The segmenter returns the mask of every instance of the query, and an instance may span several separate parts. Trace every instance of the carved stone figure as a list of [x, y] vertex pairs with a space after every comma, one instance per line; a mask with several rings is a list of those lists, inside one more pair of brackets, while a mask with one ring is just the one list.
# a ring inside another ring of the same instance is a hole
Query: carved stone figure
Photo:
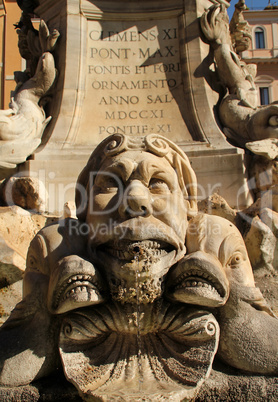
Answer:
[[231, 20], [229, 28], [230, 28], [231, 37], [232, 41], [232, 45], [235, 50], [237, 54], [246, 50], [250, 47], [251, 42], [252, 38], [251, 32], [251, 28], [248, 22], [244, 18], [243, 13], [247, 8], [246, 3], [245, 5], [245, 0], [240, 0], [235, 6], [235, 10]]
[[214, 5], [206, 12], [202, 15], [201, 22], [201, 27], [205, 36], [210, 43], [213, 50], [217, 68], [221, 82], [227, 90], [227, 94], [223, 99], [219, 107], [219, 114], [226, 136], [232, 140], [236, 145], [244, 146], [246, 142], [261, 140], [268, 138], [278, 138], [278, 106], [275, 102], [267, 106], [258, 106], [258, 99], [254, 81], [256, 75], [256, 71], [253, 65], [246, 65], [239, 57], [233, 49], [229, 28], [229, 20], [225, 6], [221, 5]]
[[77, 219], [68, 218], [41, 230], [30, 245], [24, 282], [24, 297], [0, 330], [1, 349], [0, 354], [0, 385], [9, 387], [27, 384], [52, 372], [62, 363], [66, 378], [75, 385], [84, 400], [166, 400], [192, 400], [209, 374], [216, 354], [228, 365], [246, 372], [258, 374], [277, 375], [278, 321], [255, 286], [252, 270], [241, 235], [232, 223], [222, 218], [197, 213], [197, 196], [196, 177], [185, 154], [171, 141], [153, 133], [144, 137], [130, 137], [116, 134], [107, 138], [96, 148], [79, 177], [76, 188]]
[[39, 32], [35, 31], [30, 21], [24, 15], [23, 22], [23, 26], [19, 32], [19, 46], [22, 56], [29, 60], [33, 54], [31, 69], [31, 75], [24, 73], [15, 73], [15, 77], [18, 85], [15, 91], [15, 96], [11, 100], [9, 109], [0, 111], [0, 167], [7, 168], [14, 168], [17, 164], [25, 161], [28, 156], [34, 152], [36, 148], [40, 145], [43, 132], [51, 117], [46, 118], [44, 110], [41, 103], [43, 98], [48, 92], [54, 83], [56, 75], [55, 64], [52, 52], [59, 36], [59, 32], [55, 30], [50, 34], [48, 29], [43, 20], [40, 24]]

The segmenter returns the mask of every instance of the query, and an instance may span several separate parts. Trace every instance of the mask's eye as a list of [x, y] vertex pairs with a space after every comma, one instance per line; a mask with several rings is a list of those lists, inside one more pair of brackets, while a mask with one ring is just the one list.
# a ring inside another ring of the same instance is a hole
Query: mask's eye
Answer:
[[152, 178], [149, 183], [149, 189], [150, 191], [155, 193], [155, 192], [159, 193], [164, 192], [169, 192], [170, 190], [168, 185], [164, 180], [157, 178]]
[[94, 185], [95, 189], [99, 192], [117, 192], [121, 183], [119, 179], [110, 174], [102, 173], [97, 176]]
[[234, 253], [230, 260], [228, 265], [232, 268], [237, 268], [240, 264], [244, 262], [246, 258], [244, 256], [241, 252], [237, 252], [235, 253]]
[[36, 258], [33, 255], [29, 255], [27, 259], [27, 264], [25, 265], [27, 265], [29, 270], [31, 271], [35, 271], [39, 272], [38, 266], [38, 262]]
[[109, 177], [105, 179], [103, 183], [103, 186], [109, 190], [117, 189], [118, 188], [118, 184], [113, 178]]

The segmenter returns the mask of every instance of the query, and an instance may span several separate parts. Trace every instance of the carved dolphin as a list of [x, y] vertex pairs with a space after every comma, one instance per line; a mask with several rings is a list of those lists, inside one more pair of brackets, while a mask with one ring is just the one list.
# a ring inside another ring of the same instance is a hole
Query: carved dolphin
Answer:
[[19, 89], [16, 95], [12, 100], [9, 109], [0, 111], [0, 166], [7, 167], [14, 167], [15, 164], [25, 161], [28, 156], [37, 148], [41, 141], [42, 134], [51, 117], [46, 118], [44, 110], [39, 104], [40, 99], [44, 96], [54, 83], [56, 73], [53, 55], [49, 52], [45, 52], [40, 58], [37, 67], [35, 75], [23, 84]]
[[57, 223], [53, 224], [42, 229], [31, 242], [27, 257], [26, 269], [23, 282], [23, 299], [15, 308], [8, 319], [0, 329], [0, 386], [16, 386], [28, 384], [34, 380], [48, 375], [61, 364], [58, 352], [58, 339], [62, 317], [62, 313], [81, 307], [99, 303], [104, 300], [97, 289], [96, 280], [100, 285], [100, 279], [94, 267], [90, 262], [83, 258], [86, 253], [86, 244], [78, 229], [78, 222], [73, 219], [67, 219]]
[[[181, 278], [181, 286], [178, 282], [176, 287], [172, 292], [172, 298], [185, 303], [205, 305], [218, 307], [214, 311], [220, 326], [220, 341], [218, 351], [218, 356], [227, 363], [239, 369], [257, 374], [274, 375], [278, 373], [278, 320], [264, 299], [260, 291], [255, 285], [252, 269], [244, 242], [240, 233], [236, 227], [227, 220], [220, 217], [200, 214], [189, 222], [188, 232], [186, 241], [188, 254], [184, 270], [186, 275], [189, 266], [191, 273], [191, 278], [187, 279], [182, 276], [183, 260], [178, 264], [176, 270], [171, 274], [173, 278]], [[212, 286], [219, 290], [222, 297], [215, 298], [215, 290], [209, 292], [207, 288], [195, 286], [195, 294], [191, 288], [193, 280], [211, 281]], [[202, 272], [203, 277], [198, 279], [192, 277], [196, 273]], [[189, 263], [191, 256], [192, 260], [191, 266]]]

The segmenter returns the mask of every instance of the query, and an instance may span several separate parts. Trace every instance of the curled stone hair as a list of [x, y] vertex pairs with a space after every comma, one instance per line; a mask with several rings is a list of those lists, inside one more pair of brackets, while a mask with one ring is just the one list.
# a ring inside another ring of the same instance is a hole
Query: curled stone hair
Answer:
[[[89, 189], [89, 185], [93, 185], [90, 181], [90, 173], [99, 171], [105, 159], [115, 156], [126, 151], [142, 151], [149, 152], [159, 157], [164, 157], [176, 171], [180, 187], [184, 196], [188, 203], [188, 216], [194, 215], [197, 211], [197, 185], [196, 176], [191, 166], [188, 158], [182, 150], [178, 146], [168, 139], [157, 134], [151, 134], [144, 136], [139, 136], [133, 137], [120, 134], [113, 134], [102, 141], [96, 148], [91, 155], [85, 167], [80, 174], [77, 181], [76, 190], [76, 200], [77, 215], [78, 219], [85, 221], [86, 219]], [[84, 191], [86, 191], [86, 197], [84, 197]]]

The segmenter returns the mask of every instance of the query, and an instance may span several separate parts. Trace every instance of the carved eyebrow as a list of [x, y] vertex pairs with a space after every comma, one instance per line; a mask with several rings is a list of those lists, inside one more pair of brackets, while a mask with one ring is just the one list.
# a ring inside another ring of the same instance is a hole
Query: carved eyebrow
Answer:
[[124, 159], [120, 161], [116, 161], [104, 169], [103, 172], [108, 172], [113, 173], [119, 176], [123, 181], [127, 181], [131, 175], [134, 169], [134, 163], [132, 160], [128, 159]]
[[158, 176], [157, 175], [161, 176], [161, 178], [168, 178], [168, 180], [174, 187], [175, 183], [176, 182], [172, 182], [169, 176], [165, 170], [166, 169], [162, 167], [155, 163], [148, 161], [142, 161], [139, 165], [138, 167], [139, 173], [142, 177], [142, 178], [148, 185], [149, 180], [154, 176]]
[[138, 169], [138, 173], [145, 183], [146, 184], [148, 184], [149, 180], [153, 175], [153, 173], [158, 171], [162, 172], [162, 169], [152, 162], [143, 160], [143, 161], [139, 163]]

